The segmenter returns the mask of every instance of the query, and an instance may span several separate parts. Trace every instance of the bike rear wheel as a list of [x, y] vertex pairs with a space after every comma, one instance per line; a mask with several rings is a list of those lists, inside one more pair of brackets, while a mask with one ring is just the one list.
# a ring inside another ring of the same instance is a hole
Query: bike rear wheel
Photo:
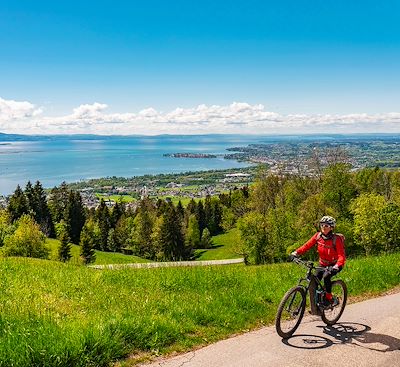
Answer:
[[322, 310], [322, 314], [321, 317], [324, 323], [328, 325], [334, 325], [340, 318], [343, 312], [346, 305], [347, 299], [347, 287], [345, 283], [341, 280], [336, 280], [332, 282], [332, 294], [334, 302], [334, 305], [328, 307]]
[[305, 309], [306, 305], [306, 293], [303, 287], [297, 286], [292, 288], [285, 294], [280, 303], [278, 307], [275, 323], [276, 328], [278, 335], [284, 338], [288, 338], [293, 335], [300, 323], [304, 314]]

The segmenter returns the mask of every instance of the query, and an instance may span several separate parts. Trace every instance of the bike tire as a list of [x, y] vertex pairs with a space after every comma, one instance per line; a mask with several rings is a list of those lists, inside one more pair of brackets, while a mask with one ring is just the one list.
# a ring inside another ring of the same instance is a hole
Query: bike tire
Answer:
[[285, 339], [291, 337], [298, 327], [303, 317], [306, 306], [306, 293], [305, 289], [301, 286], [296, 286], [287, 291], [279, 304], [276, 316], [275, 322], [276, 330], [278, 335]]
[[346, 305], [347, 299], [347, 287], [343, 280], [336, 280], [332, 282], [332, 293], [334, 297], [338, 297], [339, 301], [338, 305], [327, 309], [323, 309], [322, 312], [321, 317], [324, 323], [331, 326], [335, 324], [339, 320], [343, 313]]

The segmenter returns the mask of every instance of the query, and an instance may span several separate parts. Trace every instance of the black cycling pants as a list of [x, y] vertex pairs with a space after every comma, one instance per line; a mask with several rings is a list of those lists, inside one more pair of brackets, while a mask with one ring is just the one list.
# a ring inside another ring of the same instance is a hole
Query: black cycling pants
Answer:
[[315, 274], [321, 282], [322, 279], [324, 279], [324, 285], [327, 293], [331, 293], [332, 291], [332, 283], [331, 278], [337, 274], [342, 270], [342, 267], [339, 267], [339, 270], [331, 270], [330, 274], [327, 274], [326, 272], [328, 268], [329, 267], [322, 267], [318, 269], [317, 269], [315, 273]]

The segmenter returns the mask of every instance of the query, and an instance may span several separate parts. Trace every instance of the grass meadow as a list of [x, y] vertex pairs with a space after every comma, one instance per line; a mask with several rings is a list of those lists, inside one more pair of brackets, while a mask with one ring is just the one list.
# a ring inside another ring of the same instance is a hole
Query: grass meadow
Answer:
[[241, 240], [240, 233], [239, 229], [235, 228], [227, 232], [216, 236], [212, 236], [213, 247], [209, 249], [199, 249], [195, 250], [195, 254], [196, 260], [213, 260], [228, 259], [241, 258], [242, 256], [240, 253]]
[[[127, 255], [120, 253], [108, 252], [96, 251], [96, 258], [94, 263], [95, 265], [112, 264], [116, 264], [139, 263], [148, 262], [150, 261], [136, 256], [131, 255]], [[46, 244], [50, 250], [50, 259], [54, 260], [58, 260], [58, 249], [60, 245], [60, 240], [47, 238], [46, 240]], [[71, 264], [78, 265], [82, 264], [80, 257], [80, 246], [71, 244], [71, 253], [72, 257], [69, 262]]]
[[[0, 258], [0, 366], [105, 366], [132, 353], [166, 353], [174, 350], [182, 351], [194, 346], [206, 344], [239, 332], [272, 323], [280, 299], [287, 289], [296, 283], [303, 270], [294, 264], [279, 264], [260, 266], [247, 266], [242, 265], [175, 268], [96, 270], [85, 267], [53, 261], [22, 258]], [[375, 294], [400, 284], [400, 253], [390, 255], [350, 260], [340, 277], [348, 283], [350, 295]]]

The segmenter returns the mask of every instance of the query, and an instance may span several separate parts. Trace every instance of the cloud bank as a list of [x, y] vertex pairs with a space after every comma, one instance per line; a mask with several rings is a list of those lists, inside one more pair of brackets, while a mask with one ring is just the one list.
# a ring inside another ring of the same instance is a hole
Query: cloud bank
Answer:
[[193, 108], [177, 108], [168, 112], [158, 111], [151, 107], [135, 113], [107, 113], [108, 105], [103, 103], [83, 104], [73, 109], [72, 113], [64, 116], [52, 117], [46, 116], [43, 109], [27, 101], [20, 102], [0, 98], [0, 132], [7, 133], [38, 134], [68, 134], [139, 135], [174, 134], [207, 134], [212, 133], [235, 134], [288, 134], [325, 133], [375, 132], [386, 133], [400, 133], [400, 112], [373, 114], [358, 113], [343, 115], [316, 114], [312, 115], [298, 114], [291, 114], [285, 115], [269, 111], [261, 104], [252, 104], [241, 102], [234, 102], [226, 106], [214, 105], [209, 106], [202, 104]]

